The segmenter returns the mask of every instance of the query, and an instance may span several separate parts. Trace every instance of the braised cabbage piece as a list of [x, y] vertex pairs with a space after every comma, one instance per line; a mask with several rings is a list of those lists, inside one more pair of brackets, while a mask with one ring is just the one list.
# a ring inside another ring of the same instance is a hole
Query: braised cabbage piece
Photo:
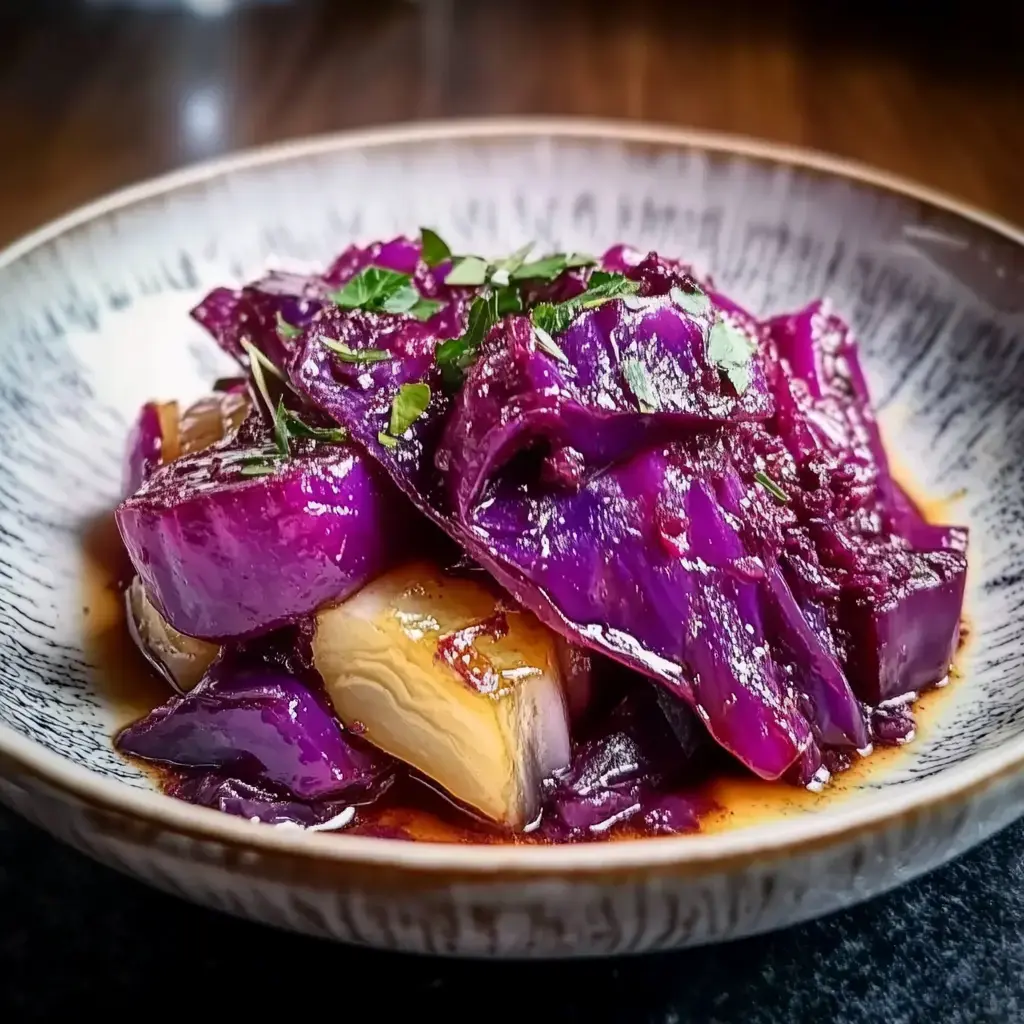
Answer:
[[294, 827], [415, 838], [381, 822], [415, 792], [441, 794], [473, 835], [552, 843], [699, 830], [707, 775], [724, 764], [762, 780], [819, 790], [875, 747], [912, 741], [916, 697], [947, 680], [959, 642], [967, 565], [967, 530], [927, 521], [890, 472], [852, 333], [827, 300], [770, 319], [757, 319], [682, 262], [617, 244], [598, 259], [575, 252], [534, 255], [530, 245], [502, 258], [454, 253], [436, 231], [348, 249], [320, 276], [275, 272], [238, 290], [216, 288], [192, 314], [238, 365], [238, 374], [182, 413], [171, 395], [143, 407], [129, 438], [117, 525], [136, 572], [125, 597], [132, 637], [174, 690], [165, 704], [118, 735], [119, 750], [162, 767], [174, 796], [258, 821]]

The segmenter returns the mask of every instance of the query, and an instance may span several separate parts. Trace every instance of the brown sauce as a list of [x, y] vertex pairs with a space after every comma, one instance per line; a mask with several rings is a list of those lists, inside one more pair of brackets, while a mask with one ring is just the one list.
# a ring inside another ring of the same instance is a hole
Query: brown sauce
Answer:
[[[84, 574], [84, 639], [96, 686], [112, 710], [116, 730], [148, 713], [171, 697], [171, 691], [136, 648], [127, 628], [123, 591], [134, 574], [110, 513], [92, 523], [83, 538]], [[766, 782], [743, 773], [742, 768], [722, 768], [694, 787], [694, 795], [709, 807], [701, 817], [701, 832], [716, 833], [801, 815], [831, 806], [856, 794], [869, 779], [877, 779], [897, 767], [908, 751], [931, 734], [957, 689], [958, 669], [954, 667], [949, 684], [926, 693], [915, 703], [916, 740], [905, 747], [880, 747], [834, 779], [818, 794], [780, 782]], [[512, 838], [483, 824], [477, 824], [432, 790], [413, 779], [402, 780], [375, 806], [358, 810], [355, 826], [345, 831], [428, 841], [463, 843], [537, 842], [528, 834]], [[955, 498], [943, 502], [924, 495], [906, 483], [908, 475], [900, 473], [900, 483], [931, 522], [956, 522]], [[962, 665], [969, 629], [965, 622], [957, 665]], [[626, 830], [608, 838], [633, 838]], [[155, 781], [162, 781], [160, 772], [152, 771]]]

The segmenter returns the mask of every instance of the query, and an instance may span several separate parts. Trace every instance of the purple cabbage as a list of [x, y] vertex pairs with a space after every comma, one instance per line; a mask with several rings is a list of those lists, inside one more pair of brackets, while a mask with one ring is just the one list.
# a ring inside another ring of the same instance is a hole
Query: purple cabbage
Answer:
[[386, 789], [394, 775], [394, 760], [343, 730], [317, 683], [288, 673], [275, 666], [238, 658], [232, 651], [222, 654], [190, 693], [171, 700], [119, 734], [116, 745], [123, 752], [186, 774], [179, 786], [194, 801], [263, 820], [277, 816], [297, 821], [302, 816], [294, 805], [303, 805], [308, 822], [333, 816], [340, 808], [370, 802]]
[[281, 327], [281, 321], [293, 328], [305, 328], [325, 306], [332, 308], [328, 296], [367, 266], [373, 265], [411, 275], [420, 295], [446, 302], [429, 321], [432, 329], [446, 337], [458, 333], [465, 310], [467, 290], [446, 287], [442, 282], [451, 265], [446, 263], [431, 269], [422, 262], [418, 243], [401, 237], [388, 242], [378, 242], [366, 247], [351, 246], [342, 253], [323, 276], [308, 275], [276, 271], [239, 290], [219, 288], [208, 294], [192, 312], [192, 317], [207, 330], [222, 349], [246, 367], [249, 361], [242, 344], [243, 340], [249, 340], [277, 366], [285, 366], [293, 349], [293, 332]]
[[[320, 605], [352, 594], [399, 555], [407, 530], [403, 508], [375, 465], [350, 444], [294, 443], [291, 459], [260, 462], [269, 439], [254, 414], [237, 435], [202, 452], [183, 457], [159, 469], [116, 510], [117, 525], [133, 563], [155, 606], [175, 629], [190, 636], [217, 641], [259, 634], [313, 613]], [[262, 475], [249, 475], [254, 466]]]
[[[761, 366], [755, 364], [748, 387], [740, 398], [707, 358], [707, 339], [715, 311], [702, 292], [690, 292], [707, 310], [702, 314], [687, 313], [666, 297], [611, 302], [576, 320], [558, 339], [564, 362], [537, 348], [530, 322], [521, 316], [507, 321], [495, 333], [457, 397], [435, 458], [454, 488], [450, 501], [460, 516], [465, 517], [486, 483], [518, 452], [543, 441], [556, 459], [582, 459], [586, 465], [600, 469], [642, 448], [702, 427], [710, 427], [733, 420], [764, 419], [773, 413], [773, 401]], [[658, 397], [659, 411], [643, 411], [627, 372], [640, 372]], [[575, 485], [580, 474], [555, 473]]]
[[[656, 681], [657, 690], [637, 681], [612, 712], [597, 714], [589, 663], [570, 692], [575, 728], [584, 730], [570, 770], [549, 783], [542, 830], [548, 839], [577, 839], [627, 828], [671, 832], [695, 828], [701, 805], [685, 788], [703, 729], [756, 775], [816, 786], [873, 744], [905, 743], [914, 735], [907, 695], [942, 681], [957, 647], [966, 572], [966, 530], [929, 524], [892, 478], [851, 333], [824, 303], [761, 323], [681, 263], [619, 246], [606, 252], [601, 266], [638, 282], [637, 294], [580, 313], [550, 348], [524, 315], [508, 316], [485, 337], [460, 393], [450, 396], [433, 357], [439, 342], [461, 335], [475, 290], [443, 285], [449, 266], [427, 267], [415, 242], [400, 238], [345, 251], [321, 278], [276, 273], [238, 291], [216, 290], [193, 313], [224, 349], [246, 364], [243, 340], [250, 339], [286, 372], [310, 409], [349, 429], [352, 445], [306, 444], [264, 476], [244, 475], [241, 462], [270, 437], [252, 428], [200, 455], [154, 471], [152, 421], [140, 416], [125, 478], [142, 486], [118, 511], [119, 526], [154, 603], [180, 632], [217, 640], [261, 634], [352, 593], [399, 552], [405, 504], [384, 477], [473, 560], [566, 640], [565, 651], [595, 650]], [[275, 741], [245, 717], [262, 691], [303, 675], [303, 668], [264, 660], [259, 671], [220, 668], [189, 695], [150, 716], [134, 741], [166, 753], [179, 740], [191, 772], [177, 787], [184, 798], [261, 820], [324, 826], [351, 805], [351, 793], [312, 795], [263, 763]], [[430, 320], [337, 308], [328, 295], [372, 263], [410, 275], [421, 295], [443, 302]], [[745, 389], [711, 362], [708, 334], [721, 318], [748, 336], [756, 350]], [[423, 382], [431, 388], [429, 407], [397, 441], [388, 437], [394, 400], [404, 385]], [[584, 291], [590, 270], [577, 267], [552, 281], [532, 280], [522, 288], [525, 302], [562, 302]], [[310, 708], [329, 714], [314, 686], [291, 746], [335, 742]], [[388, 359], [339, 358], [325, 338], [355, 350], [384, 350]], [[223, 714], [239, 736], [198, 724]]]
[[[639, 682], [601, 721], [579, 745], [569, 769], [547, 783], [539, 834], [547, 840], [562, 842], [603, 836], [628, 828], [650, 834], [671, 834], [698, 830], [700, 816], [709, 809], [709, 801], [685, 789], [699, 745], [683, 746], [670, 727], [650, 688]], [[695, 739], [700, 734], [694, 729], [689, 734]]]
[[[498, 579], [517, 600], [566, 637], [598, 649], [658, 679], [696, 707], [717, 740], [757, 773], [771, 779], [781, 776], [811, 740], [810, 728], [795, 707], [780, 666], [772, 659], [763, 630], [763, 565], [748, 553], [723, 505], [726, 485], [713, 463], [725, 458], [723, 450], [696, 446], [647, 450], [601, 474], [575, 494], [545, 492], [507, 481], [465, 518], [448, 514], [431, 456], [450, 404], [438, 387], [430, 407], [396, 448], [381, 444], [378, 434], [386, 428], [391, 402], [401, 384], [422, 379], [433, 372], [430, 334], [380, 322], [366, 314], [323, 316], [296, 360], [293, 381], [311, 400], [332, 415], [383, 464], [399, 487], [428, 515]], [[320, 340], [323, 335], [344, 340], [349, 347], [386, 349], [396, 358], [358, 368], [336, 361]]]
[[122, 478], [123, 493], [129, 495], [135, 492], [141, 485], [161, 464], [163, 451], [163, 429], [158, 403], [150, 402], [142, 406], [138, 416], [130, 431], [125, 456]]

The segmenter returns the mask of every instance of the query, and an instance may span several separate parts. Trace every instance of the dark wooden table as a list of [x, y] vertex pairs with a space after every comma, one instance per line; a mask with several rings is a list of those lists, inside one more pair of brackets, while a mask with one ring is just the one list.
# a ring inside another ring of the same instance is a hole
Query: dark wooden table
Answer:
[[261, 3], [220, 18], [202, 18], [171, 10], [135, 11], [132, 4], [3, 0], [0, 11], [0, 243], [106, 191], [198, 159], [267, 141], [375, 123], [427, 117], [534, 113], [641, 118], [766, 137], [867, 161], [952, 193], [1018, 222], [1024, 222], [1024, 4], [977, 3], [953, 5], [709, 1], [703, 4], [641, 0], [620, 3], [544, 0], [398, 0]]
[[[748, 134], [829, 150], [921, 180], [1016, 221], [1024, 223], [1024, 5], [959, 5], [956, 17], [925, 4], [688, 3], [425, 0], [421, 3], [324, 1], [257, 6], [219, 20], [36, 0], [0, 0], [0, 244], [98, 194], [191, 161], [257, 143], [359, 125], [424, 117], [535, 113], [643, 118]], [[282, 1006], [294, 1014], [317, 1010], [362, 1020], [499, 1020], [748, 1024], [1024, 1020], [1024, 825], [1018, 825], [948, 869], [852, 911], [780, 933], [723, 947], [611, 964], [498, 965], [444, 964], [317, 944], [207, 913], [116, 876], [0, 811], [0, 1020], [61, 1020], [97, 1007], [138, 1018], [189, 1015], [229, 998], [232, 1019], [244, 1021]]]

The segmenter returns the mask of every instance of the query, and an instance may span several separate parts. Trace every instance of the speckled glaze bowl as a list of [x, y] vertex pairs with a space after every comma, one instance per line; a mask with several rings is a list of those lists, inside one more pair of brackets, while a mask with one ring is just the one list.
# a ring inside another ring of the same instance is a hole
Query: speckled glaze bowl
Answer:
[[[493, 121], [390, 129], [289, 144], [191, 169], [101, 200], [19, 242], [0, 256], [0, 796], [20, 813], [91, 856], [183, 897], [248, 918], [325, 937], [399, 950], [486, 956], [581, 956], [646, 951], [721, 940], [787, 925], [868, 898], [953, 858], [1024, 811], [1024, 236], [1005, 224], [904, 183], [829, 159], [750, 142], [642, 126], [544, 121]], [[857, 328], [890, 450], [924, 493], [953, 501], [946, 513], [972, 529], [968, 611], [973, 629], [960, 674], [910, 748], [843, 792], [714, 834], [562, 847], [441, 845], [274, 829], [174, 801], [112, 751], [110, 736], [124, 714], [83, 631], [83, 539], [88, 524], [117, 501], [123, 443], [131, 415], [148, 398], [197, 398], [223, 365], [218, 353], [185, 313], [210, 286], [254, 276], [269, 263], [322, 262], [349, 242], [413, 231], [434, 224], [460, 250], [499, 252], [533, 238], [541, 248], [600, 250], [617, 239], [691, 259], [758, 312], [784, 310], [826, 293]]]

